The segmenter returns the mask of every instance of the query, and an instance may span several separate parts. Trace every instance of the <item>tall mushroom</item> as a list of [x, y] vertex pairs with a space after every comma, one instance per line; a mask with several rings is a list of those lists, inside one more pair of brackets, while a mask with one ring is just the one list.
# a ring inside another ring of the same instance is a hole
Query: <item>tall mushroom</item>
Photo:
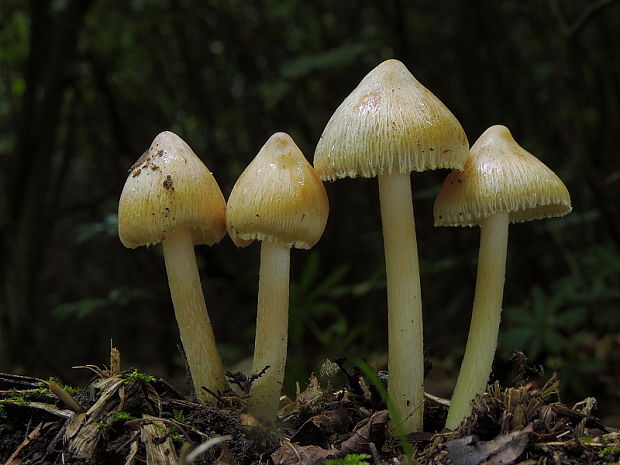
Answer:
[[220, 241], [226, 233], [225, 220], [225, 200], [212, 174], [184, 141], [172, 132], [162, 132], [155, 138], [150, 147], [132, 167], [120, 197], [118, 215], [119, 239], [128, 248], [162, 243], [169, 285], [181, 339], [193, 381], [196, 395], [203, 401], [209, 401], [203, 385], [214, 391], [223, 391], [226, 386], [222, 364], [216, 345], [200, 281], [194, 250], [194, 244], [212, 244]]
[[468, 153], [467, 138], [459, 122], [440, 100], [414, 78], [401, 61], [389, 60], [380, 64], [368, 74], [336, 110], [325, 128], [316, 148], [314, 164], [324, 181], [347, 177], [378, 177], [386, 263], [388, 312], [388, 364], [389, 374], [388, 391], [407, 432], [421, 430], [423, 414], [423, 334], [419, 270], [411, 189], [410, 172], [444, 168], [462, 168]]
[[481, 234], [477, 277], [470, 329], [465, 352], [445, 427], [455, 429], [471, 410], [471, 400], [479, 393], [484, 392], [490, 374], [498, 337], [504, 285], [509, 223], [567, 215], [571, 210], [570, 196], [565, 186], [555, 173], [539, 160], [516, 143], [506, 126], [495, 125], [486, 130], [472, 147], [463, 171], [452, 171], [445, 180], [436, 199], [434, 211], [435, 226], [470, 226], [479, 225]]
[[232, 240], [239, 246], [246, 246], [254, 240], [261, 240], [261, 252], [255, 345], [252, 371], [263, 374], [251, 385], [249, 411], [264, 421], [271, 422], [276, 418], [283, 379], [287, 348], [290, 251], [291, 247], [309, 249], [320, 239], [326, 224], [328, 213], [328, 200], [322, 181], [289, 135], [281, 132], [271, 136], [238, 179], [230, 195], [227, 206], [227, 227]]

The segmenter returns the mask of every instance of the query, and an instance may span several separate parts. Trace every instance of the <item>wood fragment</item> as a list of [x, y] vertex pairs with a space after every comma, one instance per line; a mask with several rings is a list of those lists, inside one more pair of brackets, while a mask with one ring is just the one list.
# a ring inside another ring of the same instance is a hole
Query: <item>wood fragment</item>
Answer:
[[5, 401], [3, 402], [11, 403], [20, 407], [25, 408], [29, 408], [44, 411], [55, 416], [63, 418], [69, 418], [73, 417], [74, 413], [73, 411], [60, 409], [53, 405], [42, 402], [36, 402], [32, 401], [22, 404], [18, 404], [15, 402]]
[[133, 465], [134, 462], [138, 451], [138, 442], [139, 441], [135, 440], [131, 443], [129, 454], [128, 454], [125, 462], [124, 465]]
[[426, 392], [424, 392], [424, 396], [425, 398], [438, 404], [446, 407], [450, 407], [451, 403], [450, 399], [447, 399], [436, 396]]
[[16, 460], [18, 456], [27, 445], [37, 437], [38, 437], [41, 432], [43, 424], [39, 423], [26, 437], [14, 452], [9, 457], [5, 463], [5, 465], [10, 465], [16, 462], [20, 463], [22, 462]]
[[120, 373], [121, 369], [120, 355], [120, 351], [115, 347], [111, 347], [110, 360], [110, 366], [109, 370], [110, 376], [114, 376]]
[[32, 389], [39, 389], [44, 381], [38, 378], [31, 377], [11, 374], [5, 373], [0, 373], [0, 389], [2, 390], [19, 389], [17, 390]]
[[123, 384], [124, 379], [118, 377], [114, 377], [100, 380], [93, 384], [94, 389], [99, 389], [101, 394], [98, 400], [84, 413], [77, 413], [67, 427], [65, 438], [68, 443], [67, 449], [77, 457], [84, 458], [92, 457], [103, 434], [103, 428], [110, 416], [119, 410], [119, 401], [115, 396]]
[[145, 447], [146, 451], [146, 459], [147, 465], [178, 465], [178, 459], [172, 439], [168, 435], [168, 431], [163, 422], [155, 416], [143, 415], [143, 419], [150, 420], [140, 426], [141, 440]]
[[70, 419], [67, 419], [63, 425], [58, 431], [52, 440], [48, 443], [45, 454], [41, 459], [43, 461], [47, 457], [54, 452], [57, 444], [61, 441], [64, 436], [66, 429]]
[[59, 398], [66, 406], [70, 408], [73, 412], [80, 413], [85, 411], [83, 407], [61, 386], [57, 382], [52, 380], [48, 384], [49, 390]]

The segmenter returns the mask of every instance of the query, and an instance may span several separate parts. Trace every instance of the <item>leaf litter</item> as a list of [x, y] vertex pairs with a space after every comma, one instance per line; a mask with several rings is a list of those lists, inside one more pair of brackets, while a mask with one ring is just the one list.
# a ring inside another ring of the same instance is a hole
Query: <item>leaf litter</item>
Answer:
[[348, 384], [335, 388], [328, 383], [324, 387], [314, 375], [303, 390], [299, 386], [294, 400], [285, 397], [275, 426], [264, 425], [244, 410], [250, 379], [239, 373], [229, 375], [229, 382], [244, 389], [217, 394], [217, 404], [212, 406], [188, 400], [166, 382], [132, 371], [120, 371], [119, 355], [114, 353], [110, 370], [88, 366], [96, 375], [86, 387], [70, 393], [58, 383], [24, 376], [0, 374], [0, 464], [11, 465], [85, 464], [164, 465], [214, 464], [219, 465], [311, 465], [342, 460], [354, 454], [365, 454], [367, 463], [377, 464], [518, 465], [609, 464], [620, 463], [620, 431], [603, 425], [594, 415], [597, 402], [591, 397], [569, 408], [559, 401], [559, 380], [554, 376], [542, 387], [527, 383], [502, 389], [497, 382], [473, 401], [471, 415], [454, 431], [441, 430], [447, 414], [448, 401], [427, 394], [425, 409], [425, 431], [411, 434], [407, 438], [414, 451], [407, 458], [401, 441], [390, 426], [389, 413], [371, 382], [355, 369], [346, 373]]

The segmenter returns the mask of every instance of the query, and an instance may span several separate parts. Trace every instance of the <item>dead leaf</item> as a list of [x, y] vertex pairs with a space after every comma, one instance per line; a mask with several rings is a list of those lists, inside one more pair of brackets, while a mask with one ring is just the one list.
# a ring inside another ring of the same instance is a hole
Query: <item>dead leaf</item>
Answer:
[[359, 429], [348, 439], [340, 444], [340, 449], [343, 454], [362, 453], [369, 453], [369, 443], [374, 443], [380, 450], [385, 440], [385, 434], [389, 419], [389, 414], [387, 410], [383, 410], [373, 414], [368, 421], [368, 423]]
[[309, 420], [304, 423], [290, 439], [291, 442], [301, 445], [301, 446], [314, 445], [324, 448], [328, 448], [330, 444], [327, 437], [315, 423]]
[[445, 444], [448, 451], [448, 457], [453, 465], [511, 465], [524, 451], [529, 442], [529, 433], [533, 431], [531, 424], [522, 430], [498, 436], [494, 439], [489, 441], [476, 441], [471, 435], [461, 439], [450, 440]]
[[327, 450], [314, 445], [306, 446], [301, 446], [295, 443], [285, 442], [282, 446], [271, 455], [274, 465], [312, 465], [320, 463], [327, 459], [336, 458], [338, 451], [336, 450]]
[[290, 441], [302, 445], [317, 445], [324, 448], [329, 448], [330, 444], [328, 438], [335, 434], [341, 434], [350, 431], [350, 427], [349, 414], [345, 408], [341, 407], [333, 410], [324, 411], [307, 420], [290, 439]]
[[221, 443], [220, 447], [221, 451], [219, 455], [214, 464], [215, 465], [239, 465], [235, 458], [230, 449], [226, 443]]
[[318, 379], [313, 375], [310, 379], [310, 383], [306, 389], [297, 397], [296, 401], [301, 411], [316, 411], [320, 410], [319, 406], [324, 398], [325, 394], [324, 390], [320, 386]]
[[239, 416], [239, 420], [241, 425], [246, 427], [246, 431], [247, 437], [259, 447], [263, 449], [272, 450], [276, 448], [280, 443], [280, 436], [277, 431], [272, 428], [264, 426], [260, 421], [250, 414], [244, 413]]
[[343, 433], [349, 431], [349, 415], [345, 407], [340, 407], [333, 410], [324, 411], [308, 420], [315, 424], [325, 435], [330, 435], [336, 433]]

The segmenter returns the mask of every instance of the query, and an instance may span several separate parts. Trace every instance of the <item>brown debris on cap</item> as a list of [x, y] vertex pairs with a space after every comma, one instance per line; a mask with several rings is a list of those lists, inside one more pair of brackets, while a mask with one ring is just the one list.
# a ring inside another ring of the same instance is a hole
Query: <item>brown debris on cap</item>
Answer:
[[336, 110], [326, 126], [315, 151], [314, 165], [324, 180], [332, 180], [345, 177], [372, 177], [386, 173], [404, 173], [442, 168], [462, 168], [468, 153], [468, 144], [466, 136], [459, 122], [443, 103], [419, 82], [400, 61], [391, 59], [381, 63], [368, 74]]
[[322, 181], [289, 135], [280, 132], [272, 135], [237, 181], [230, 195], [227, 207], [227, 227], [232, 240], [239, 246], [246, 246], [253, 240], [267, 240], [287, 246], [305, 249], [310, 248], [318, 241], [324, 231], [328, 214], [328, 200]]
[[516, 143], [506, 126], [497, 125], [491, 127], [484, 132], [472, 147], [463, 171], [453, 170], [445, 180], [436, 199], [434, 209], [435, 226], [470, 226], [479, 225], [482, 219], [500, 213], [509, 213], [510, 222], [522, 222], [543, 218], [564, 216], [572, 210], [570, 196], [566, 187], [556, 174], [539, 160]]
[[161, 133], [155, 138], [150, 147], [132, 167], [122, 192], [119, 204], [118, 221], [120, 241], [127, 247], [131, 248], [158, 243], [176, 230], [185, 227], [191, 228], [194, 243], [210, 245], [221, 240], [225, 234], [225, 200], [217, 183], [212, 174], [186, 143], [174, 133], [166, 131]]

